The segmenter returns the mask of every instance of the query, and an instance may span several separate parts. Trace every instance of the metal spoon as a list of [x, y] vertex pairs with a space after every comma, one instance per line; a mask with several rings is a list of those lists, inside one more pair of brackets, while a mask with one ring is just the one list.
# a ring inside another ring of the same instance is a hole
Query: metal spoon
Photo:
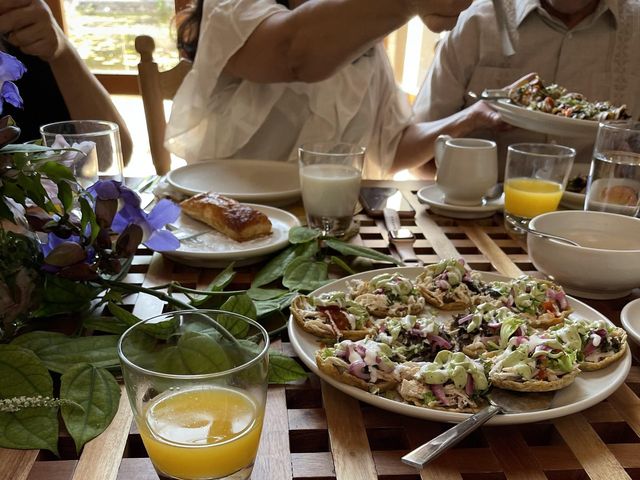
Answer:
[[493, 388], [487, 396], [490, 405], [466, 419], [462, 422], [402, 457], [402, 462], [417, 468], [421, 468], [445, 451], [466, 437], [498, 413], [522, 413], [550, 409], [556, 391], [537, 393], [522, 393]]
[[558, 242], [580, 247], [581, 246], [578, 242], [564, 237], [551, 234], [539, 231], [532, 228], [527, 225], [522, 224], [511, 218], [505, 215], [506, 220], [517, 229], [522, 230], [532, 235], [542, 238], [546, 238], [552, 240], [554, 240]]
[[468, 96], [476, 100], [491, 100], [506, 99], [510, 98], [509, 95], [509, 90], [503, 89], [486, 89], [479, 95], [471, 90], [467, 92]]

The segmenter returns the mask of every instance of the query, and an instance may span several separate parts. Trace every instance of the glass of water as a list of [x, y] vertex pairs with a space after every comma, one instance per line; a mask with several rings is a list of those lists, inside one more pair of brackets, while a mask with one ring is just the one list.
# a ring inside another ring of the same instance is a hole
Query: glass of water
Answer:
[[324, 236], [342, 237], [350, 227], [359, 193], [365, 152], [365, 148], [354, 144], [344, 143], [313, 143], [302, 145], [299, 150], [300, 181], [304, 206], [309, 227], [321, 229]]
[[41, 136], [46, 146], [60, 146], [66, 144], [78, 150], [78, 152], [70, 152], [62, 159], [68, 158], [69, 166], [81, 183], [93, 183], [99, 179], [123, 181], [123, 158], [118, 124], [112, 122], [97, 120], [73, 120], [48, 124], [40, 127]]
[[586, 192], [585, 209], [637, 216], [640, 210], [640, 122], [626, 121], [600, 122], [594, 150]]

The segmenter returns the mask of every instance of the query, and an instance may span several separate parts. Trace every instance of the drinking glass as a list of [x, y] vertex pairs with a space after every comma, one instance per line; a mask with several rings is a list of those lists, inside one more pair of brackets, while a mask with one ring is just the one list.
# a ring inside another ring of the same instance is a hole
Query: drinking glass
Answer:
[[365, 148], [354, 144], [344, 143], [324, 143], [303, 144], [299, 149], [300, 182], [304, 207], [306, 211], [308, 226], [322, 230], [323, 235], [336, 237], [344, 235], [350, 226], [359, 193], [365, 152]]
[[573, 148], [553, 144], [523, 143], [508, 146], [504, 185], [505, 203], [505, 215], [506, 225], [509, 230], [518, 232], [517, 226], [521, 225], [526, 227], [531, 219], [540, 214], [556, 210], [560, 201], [572, 167], [576, 152]]
[[119, 340], [118, 349], [126, 389], [139, 431], [149, 456], [161, 479], [187, 480], [223, 479], [238, 480], [250, 477], [258, 448], [266, 403], [269, 337], [266, 330], [253, 320], [238, 314], [214, 310], [193, 310], [165, 313], [140, 322], [128, 329]]
[[83, 152], [68, 152], [63, 157], [63, 163], [67, 163], [81, 183], [92, 183], [99, 179], [123, 181], [123, 159], [118, 125], [112, 122], [95, 120], [73, 120], [48, 124], [40, 127], [40, 132], [45, 145], [52, 146], [55, 141], [58, 146], [63, 138], [69, 146], [79, 149]]
[[614, 121], [600, 123], [594, 149], [586, 191], [585, 209], [637, 216], [640, 210], [640, 122]]

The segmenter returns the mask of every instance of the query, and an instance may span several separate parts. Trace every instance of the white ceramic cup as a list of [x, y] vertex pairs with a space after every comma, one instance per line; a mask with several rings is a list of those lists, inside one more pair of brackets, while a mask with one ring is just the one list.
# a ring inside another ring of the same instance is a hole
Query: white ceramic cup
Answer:
[[465, 206], [480, 205], [487, 190], [498, 182], [498, 171], [497, 148], [496, 143], [490, 140], [471, 138], [454, 138], [448, 135], [440, 135], [435, 142], [435, 158], [437, 170], [436, 183], [443, 193], [446, 203]]

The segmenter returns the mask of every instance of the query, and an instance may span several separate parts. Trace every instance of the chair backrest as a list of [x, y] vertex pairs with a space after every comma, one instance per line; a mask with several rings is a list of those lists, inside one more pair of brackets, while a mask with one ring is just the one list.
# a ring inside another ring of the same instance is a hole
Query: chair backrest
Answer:
[[164, 112], [163, 100], [172, 99], [185, 76], [191, 68], [191, 62], [183, 59], [174, 67], [169, 70], [160, 72], [157, 65], [153, 60], [153, 53], [155, 49], [155, 42], [150, 36], [140, 35], [135, 38], [135, 49], [140, 55], [140, 61], [138, 65], [138, 80], [144, 108], [152, 160], [157, 174], [164, 175], [170, 170], [171, 160], [170, 154], [164, 147], [164, 140], [166, 125], [166, 120]]

